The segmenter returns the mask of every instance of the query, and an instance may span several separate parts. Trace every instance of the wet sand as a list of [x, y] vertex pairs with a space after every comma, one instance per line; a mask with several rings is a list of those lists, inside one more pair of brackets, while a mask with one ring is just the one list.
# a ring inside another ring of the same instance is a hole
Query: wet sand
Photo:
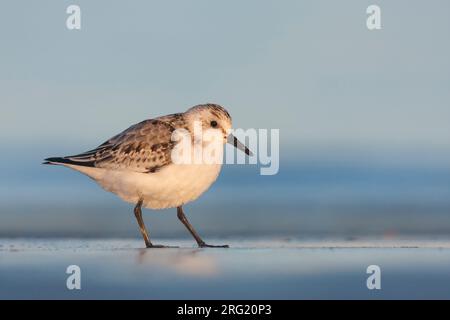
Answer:
[[[142, 249], [142, 241], [138, 239], [81, 240], [41, 239], [0, 239], [0, 299], [30, 298], [85, 299], [337, 299], [416, 299], [421, 298], [450, 299], [450, 240], [378, 240], [364, 239], [342, 240], [312, 240], [276, 239], [240, 240], [208, 239], [211, 244], [229, 243], [231, 249], [197, 249], [190, 240], [165, 239], [157, 242], [181, 246], [175, 249]], [[81, 290], [68, 290], [66, 286], [66, 268], [70, 265], [78, 265], [81, 269]], [[381, 290], [369, 290], [366, 285], [367, 275], [366, 270], [369, 265], [378, 265], [381, 269]]]

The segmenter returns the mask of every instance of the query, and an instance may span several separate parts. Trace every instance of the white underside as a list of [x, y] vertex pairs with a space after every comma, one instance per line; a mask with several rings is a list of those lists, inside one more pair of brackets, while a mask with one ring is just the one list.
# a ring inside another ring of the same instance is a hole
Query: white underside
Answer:
[[131, 203], [135, 204], [142, 199], [144, 208], [159, 209], [175, 207], [185, 204], [198, 198], [201, 194], [205, 192], [217, 178], [221, 169], [221, 164], [171, 164], [164, 167], [159, 171], [152, 173], [141, 173], [123, 170], [120, 171], [70, 165], [66, 166], [85, 174], [95, 180], [102, 188], [115, 194], [125, 201]]

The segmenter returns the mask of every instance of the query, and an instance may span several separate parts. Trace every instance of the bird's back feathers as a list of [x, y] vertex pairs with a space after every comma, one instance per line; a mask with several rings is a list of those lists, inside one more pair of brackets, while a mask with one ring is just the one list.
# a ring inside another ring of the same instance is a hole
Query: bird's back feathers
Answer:
[[80, 154], [63, 157], [53, 157], [45, 159], [44, 164], [52, 164], [71, 165], [109, 169], [116, 170], [128, 170], [138, 172], [154, 172], [171, 163], [171, 152], [174, 146], [175, 142], [171, 141], [171, 135], [176, 128], [169, 123], [169, 117], [176, 117], [176, 114], [159, 119], [153, 119], [144, 121], [134, 125], [92, 150]]

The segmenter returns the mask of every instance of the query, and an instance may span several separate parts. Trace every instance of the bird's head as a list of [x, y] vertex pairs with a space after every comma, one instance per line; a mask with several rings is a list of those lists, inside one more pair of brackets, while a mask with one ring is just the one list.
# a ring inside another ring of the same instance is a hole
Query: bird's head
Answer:
[[252, 152], [235, 137], [230, 132], [232, 125], [232, 118], [225, 108], [216, 104], [201, 104], [193, 107], [186, 111], [185, 115], [188, 120], [191, 132], [195, 132], [195, 123], [200, 124], [203, 132], [210, 130], [216, 131], [223, 139], [223, 143], [230, 143], [240, 150], [244, 152], [248, 155], [252, 155]]

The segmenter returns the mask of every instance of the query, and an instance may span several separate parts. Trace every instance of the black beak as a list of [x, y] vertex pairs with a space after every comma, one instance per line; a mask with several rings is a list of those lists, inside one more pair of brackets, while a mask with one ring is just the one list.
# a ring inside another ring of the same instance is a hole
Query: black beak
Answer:
[[242, 151], [246, 154], [250, 156], [253, 156], [253, 153], [243, 144], [234, 136], [231, 134], [229, 134], [227, 139], [227, 143], [231, 144], [238, 149]]

